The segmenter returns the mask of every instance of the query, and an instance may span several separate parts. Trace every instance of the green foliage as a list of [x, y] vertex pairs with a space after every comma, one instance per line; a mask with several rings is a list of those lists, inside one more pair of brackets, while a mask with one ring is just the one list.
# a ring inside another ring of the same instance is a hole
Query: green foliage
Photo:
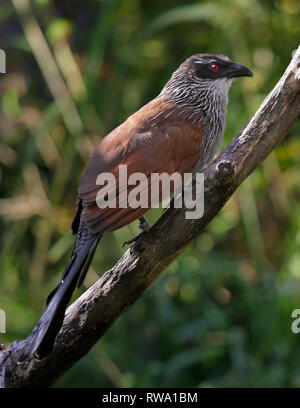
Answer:
[[[0, 308], [7, 312], [7, 334], [0, 334], [2, 344], [26, 337], [43, 311], [45, 297], [55, 285], [66, 264], [73, 242], [69, 228], [74, 214], [77, 181], [92, 149], [101, 138], [158, 93], [173, 71], [186, 57], [199, 52], [222, 53], [252, 68], [255, 78], [237, 79], [231, 90], [224, 146], [241, 129], [282, 74], [299, 42], [300, 27], [299, 22], [300, 8], [298, 0], [147, 1], [143, 0], [73, 1], [36, 0], [30, 3], [32, 8], [19, 9], [17, 1], [0, 3], [0, 47], [7, 53], [7, 73], [0, 77], [0, 167], [1, 174], [0, 225], [1, 231]], [[248, 179], [207, 229], [168, 269], [142, 297], [116, 323], [91, 352], [57, 382], [57, 386], [125, 386], [143, 387], [152, 386], [249, 387], [300, 386], [300, 352], [298, 335], [291, 333], [291, 310], [300, 307], [300, 211], [299, 194], [300, 172], [300, 127], [298, 123], [285, 140]], [[121, 243], [138, 232], [135, 223], [104, 238], [85, 283], [88, 288], [97, 278], [97, 274], [111, 267], [123, 252]], [[153, 222], [161, 215], [159, 210], [152, 210], [149, 219]]]

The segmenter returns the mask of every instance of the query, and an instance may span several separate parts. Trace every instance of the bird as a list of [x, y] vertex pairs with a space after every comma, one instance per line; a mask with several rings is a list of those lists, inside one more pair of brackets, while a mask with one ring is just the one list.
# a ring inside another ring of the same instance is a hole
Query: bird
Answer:
[[[76, 237], [74, 247], [69, 261], [56, 288], [48, 296], [44, 313], [31, 334], [26, 340], [25, 346], [19, 361], [27, 361], [33, 357], [41, 359], [49, 355], [53, 348], [56, 337], [63, 323], [65, 312], [74, 290], [81, 284], [85, 277], [101, 237], [139, 219], [143, 234], [149, 227], [144, 215], [148, 208], [132, 208], [128, 206], [112, 208], [100, 208], [97, 204], [97, 195], [103, 186], [97, 185], [97, 175], [109, 172], [116, 177], [116, 189], [120, 182], [118, 172], [121, 166], [127, 165], [128, 176], [136, 172], [142, 172], [148, 179], [152, 173], [166, 172], [168, 174], [200, 171], [213, 160], [221, 144], [224, 133], [228, 100], [228, 91], [236, 77], [253, 76], [251, 70], [243, 65], [232, 61], [226, 55], [202, 53], [193, 55], [185, 60], [174, 72], [157, 97], [150, 101], [107, 135], [96, 147], [79, 181], [77, 199], [77, 210], [71, 228]], [[157, 200], [161, 202], [160, 191]]]

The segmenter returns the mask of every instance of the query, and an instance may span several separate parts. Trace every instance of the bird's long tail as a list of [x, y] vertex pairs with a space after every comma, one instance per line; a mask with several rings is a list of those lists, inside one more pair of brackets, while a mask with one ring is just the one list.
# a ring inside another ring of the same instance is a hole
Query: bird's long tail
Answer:
[[39, 359], [43, 358], [49, 354], [53, 347], [55, 339], [63, 323], [66, 308], [76, 287], [81, 284], [87, 272], [89, 266], [93, 258], [97, 245], [101, 239], [102, 233], [94, 235], [86, 235], [83, 240], [77, 238], [75, 246], [70, 260], [65, 269], [59, 284], [50, 294], [47, 299], [47, 304], [45, 312], [31, 334], [27, 339], [19, 362], [30, 360], [34, 355]]

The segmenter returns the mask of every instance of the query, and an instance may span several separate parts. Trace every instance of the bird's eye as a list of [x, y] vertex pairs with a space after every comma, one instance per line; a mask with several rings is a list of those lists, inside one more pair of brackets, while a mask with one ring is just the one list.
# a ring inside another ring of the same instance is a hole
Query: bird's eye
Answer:
[[211, 64], [210, 66], [211, 70], [216, 72], [217, 71], [219, 70], [219, 66], [216, 64]]

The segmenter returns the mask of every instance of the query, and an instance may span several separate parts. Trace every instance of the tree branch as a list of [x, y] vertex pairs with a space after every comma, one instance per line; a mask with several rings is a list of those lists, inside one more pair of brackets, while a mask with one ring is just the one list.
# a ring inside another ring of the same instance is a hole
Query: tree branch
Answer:
[[144, 234], [122, 257], [112, 269], [108, 271], [90, 288], [68, 308], [63, 326], [56, 340], [55, 346], [51, 354], [41, 361], [33, 359], [27, 364], [17, 364], [18, 358], [26, 340], [14, 342], [0, 353], [0, 380], [3, 387], [39, 387], [48, 385], [85, 355], [125, 310], [136, 301], [147, 288], [159, 275], [185, 248], [203, 229], [220, 210], [236, 189], [243, 181], [268, 155], [283, 139], [300, 116], [300, 46], [283, 76], [262, 104], [252, 119], [205, 171], [205, 205], [204, 214], [201, 219], [185, 219], [186, 208], [177, 209], [171, 208], [165, 212], [148, 233]]

